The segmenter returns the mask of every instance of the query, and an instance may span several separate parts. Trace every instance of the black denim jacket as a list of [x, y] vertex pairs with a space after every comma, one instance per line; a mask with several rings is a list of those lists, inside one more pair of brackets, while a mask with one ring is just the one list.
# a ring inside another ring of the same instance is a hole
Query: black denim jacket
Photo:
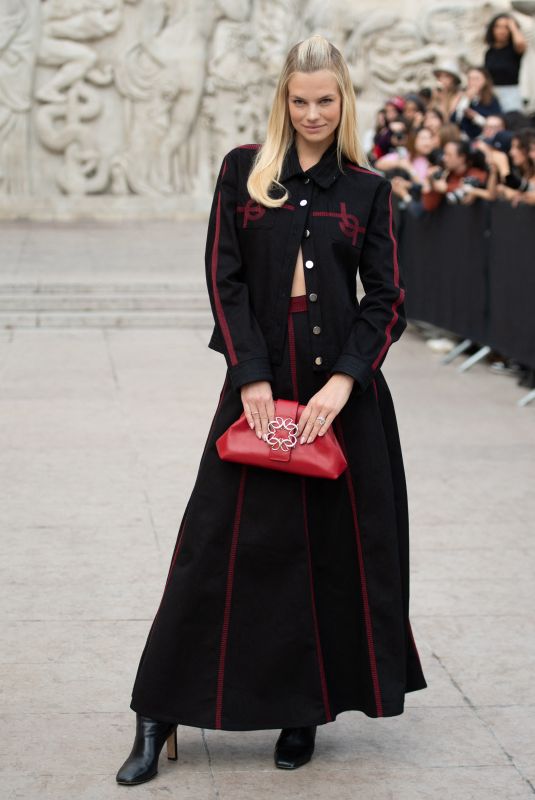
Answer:
[[[405, 288], [398, 265], [396, 232], [392, 212], [391, 185], [387, 179], [344, 159], [342, 172], [337, 165], [335, 140], [314, 166], [304, 172], [300, 165], [294, 140], [286, 154], [280, 180], [289, 191], [289, 198], [281, 208], [270, 209], [252, 200], [245, 187], [257, 143], [238, 146], [225, 155], [219, 172], [208, 225], [205, 258], [207, 287], [215, 323], [208, 347], [225, 355], [233, 389], [252, 381], [273, 380], [272, 364], [281, 364], [291, 288], [300, 243], [302, 247], [312, 355], [312, 371], [343, 372], [355, 378], [354, 392], [364, 393], [385, 358], [390, 345], [400, 337], [407, 324], [404, 312]], [[359, 306], [356, 295], [357, 267], [366, 293]], [[281, 196], [281, 189], [274, 188], [271, 196]]]

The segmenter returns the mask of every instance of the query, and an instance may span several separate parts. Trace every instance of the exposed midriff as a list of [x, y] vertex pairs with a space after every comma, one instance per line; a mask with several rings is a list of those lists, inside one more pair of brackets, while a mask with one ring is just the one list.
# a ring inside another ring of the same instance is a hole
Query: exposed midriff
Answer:
[[291, 291], [291, 296], [298, 296], [306, 293], [306, 289], [303, 265], [302, 248], [300, 246], [296, 263], [294, 273]]

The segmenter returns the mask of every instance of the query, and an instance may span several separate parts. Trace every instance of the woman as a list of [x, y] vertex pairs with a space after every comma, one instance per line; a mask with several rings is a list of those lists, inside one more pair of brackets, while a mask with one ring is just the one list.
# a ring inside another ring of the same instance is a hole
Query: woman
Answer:
[[[155, 777], [160, 749], [168, 741], [168, 757], [175, 758], [177, 724], [226, 730], [281, 729], [275, 748], [275, 765], [291, 770], [311, 760], [317, 728], [345, 710], [357, 709], [372, 717], [402, 714], [405, 693], [427, 687], [409, 623], [408, 516], [403, 462], [392, 398], [380, 368], [389, 347], [406, 327], [388, 180], [359, 165], [366, 161], [357, 136], [354, 93], [347, 65], [338, 50], [320, 35], [292, 46], [280, 75], [263, 145], [243, 144], [225, 155], [219, 173], [209, 222], [206, 251], [207, 284], [215, 323], [209, 346], [224, 354], [228, 367], [191, 496], [184, 513], [161, 602], [145, 644], [133, 687], [131, 707], [136, 713], [136, 736], [132, 751], [116, 776], [119, 783], [138, 783]], [[221, 460], [215, 442], [243, 412], [254, 436], [265, 438], [277, 398], [298, 400], [305, 407], [299, 420], [298, 445], [310, 446], [331, 427], [345, 452], [349, 468], [337, 479], [319, 479]], [[358, 260], [366, 295], [358, 308], [354, 290]]]
[[449, 119], [461, 95], [462, 78], [458, 70], [454, 61], [446, 60], [441, 62], [432, 70], [437, 82], [433, 90], [431, 105], [439, 109], [444, 119]]
[[534, 152], [535, 130], [526, 128], [515, 132], [511, 138], [509, 153], [509, 159], [512, 169], [508, 168], [500, 175], [500, 181], [496, 186], [496, 195], [502, 199], [507, 200], [515, 207], [520, 203], [533, 204], [535, 191], [535, 162], [533, 158]]
[[527, 45], [526, 40], [514, 18], [508, 13], [499, 13], [492, 18], [487, 28], [485, 39], [488, 48], [485, 54], [484, 63], [492, 78], [494, 85], [494, 90], [500, 103], [503, 113], [523, 110], [523, 102], [519, 86], [519, 75], [522, 57]]
[[492, 79], [489, 72], [485, 68], [473, 67], [467, 71], [467, 84], [466, 89], [459, 98], [450, 117], [450, 121], [456, 123], [464, 134], [471, 140], [480, 135], [484, 126], [487, 117], [501, 114], [501, 106], [493, 91]]
[[403, 169], [408, 173], [407, 178], [411, 177], [411, 182], [422, 183], [425, 179], [431, 162], [429, 158], [434, 149], [434, 137], [429, 129], [422, 127], [417, 131], [409, 134], [406, 139], [406, 152], [398, 150], [386, 154], [375, 161], [374, 167], [383, 172], [393, 169]]
[[373, 140], [373, 149], [371, 155], [373, 158], [377, 158], [388, 152], [396, 144], [392, 142], [392, 135], [397, 125], [404, 124], [402, 113], [403, 109], [403, 100], [399, 97], [393, 97], [385, 102], [384, 106], [377, 114], [375, 134]]

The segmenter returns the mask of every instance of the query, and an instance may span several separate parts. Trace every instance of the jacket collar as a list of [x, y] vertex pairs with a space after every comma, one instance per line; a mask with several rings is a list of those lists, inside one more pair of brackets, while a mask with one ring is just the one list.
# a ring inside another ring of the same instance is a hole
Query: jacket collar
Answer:
[[324, 188], [328, 188], [341, 173], [337, 160], [337, 142], [336, 137], [323, 153], [319, 161], [305, 172], [302, 168], [299, 161], [294, 134], [290, 146], [286, 152], [281, 171], [279, 181], [282, 182], [296, 175], [302, 176], [307, 175]]

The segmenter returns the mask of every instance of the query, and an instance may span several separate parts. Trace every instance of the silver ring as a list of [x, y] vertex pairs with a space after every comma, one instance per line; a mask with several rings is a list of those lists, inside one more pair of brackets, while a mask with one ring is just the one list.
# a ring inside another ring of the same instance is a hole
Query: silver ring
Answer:
[[260, 412], [251, 412], [252, 416], [253, 415], [257, 414], [260, 415]]
[[319, 422], [321, 426], [322, 425], [326, 422], [326, 418], [322, 416], [318, 416], [316, 419], [316, 422]]

